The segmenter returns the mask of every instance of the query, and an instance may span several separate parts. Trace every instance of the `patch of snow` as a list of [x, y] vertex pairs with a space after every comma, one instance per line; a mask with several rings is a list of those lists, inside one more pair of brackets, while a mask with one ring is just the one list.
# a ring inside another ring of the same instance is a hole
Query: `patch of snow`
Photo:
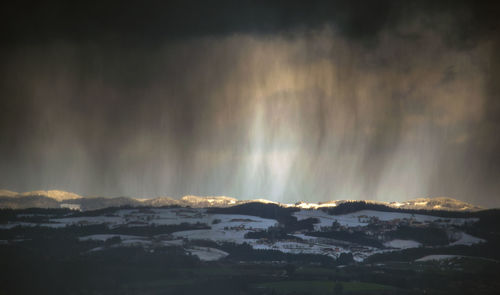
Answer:
[[23, 227], [34, 227], [38, 225], [36, 223], [22, 222], [8, 222], [10, 223], [0, 225], [0, 229], [11, 229], [18, 226]]
[[416, 241], [410, 240], [405, 240], [395, 239], [384, 243], [384, 246], [392, 248], [405, 249], [412, 248], [416, 248], [422, 246], [422, 244]]
[[44, 227], [57, 228], [61, 228], [66, 227], [66, 224], [58, 223], [42, 223], [37, 225], [40, 225], [38, 226]]
[[161, 243], [165, 246], [182, 246], [184, 242], [183, 241], [182, 239], [177, 239], [179, 240], [173, 240], [161, 241]]
[[88, 252], [92, 252], [101, 251], [105, 249], [105, 247], [95, 247], [97, 248], [93, 248], [88, 251]]
[[228, 253], [218, 249], [206, 247], [192, 247], [185, 250], [187, 251], [193, 255], [197, 256], [200, 260], [205, 261], [215, 261], [225, 257], [229, 255]]
[[451, 259], [464, 257], [465, 256], [457, 255], [430, 255], [414, 260], [417, 262], [437, 261], [444, 260], [449, 260]]
[[450, 243], [451, 246], [456, 245], [465, 245], [469, 246], [475, 244], [485, 242], [485, 240], [480, 238], [478, 238], [468, 234], [462, 232], [461, 235], [461, 236], [457, 241]]
[[127, 239], [122, 241], [120, 244], [120, 245], [127, 246], [148, 246], [152, 244], [152, 242], [148, 240], [140, 239]]

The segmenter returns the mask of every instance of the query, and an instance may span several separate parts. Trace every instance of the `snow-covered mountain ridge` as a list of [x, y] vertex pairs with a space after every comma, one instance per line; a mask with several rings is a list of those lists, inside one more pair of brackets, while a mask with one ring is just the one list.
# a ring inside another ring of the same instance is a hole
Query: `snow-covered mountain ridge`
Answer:
[[73, 193], [58, 190], [36, 191], [20, 193], [4, 190], [0, 190], [0, 208], [12, 208], [17, 209], [34, 207], [41, 208], [55, 208], [67, 206], [72, 206], [77, 209], [89, 210], [120, 206], [149, 206], [154, 207], [171, 206], [175, 206], [199, 208], [220, 207], [228, 207], [250, 203], [270, 203], [286, 207], [294, 207], [302, 209], [313, 209], [335, 207], [346, 202], [362, 201], [373, 204], [384, 205], [393, 208], [407, 209], [426, 210], [467, 211], [477, 211], [485, 209], [459, 200], [444, 197], [430, 198], [421, 198], [400, 202], [387, 202], [367, 200], [337, 200], [315, 203], [298, 202], [294, 204], [289, 204], [276, 202], [264, 199], [240, 200], [235, 198], [224, 196], [200, 196], [188, 195], [178, 199], [168, 197], [146, 198], [140, 198], [118, 197], [113, 198], [105, 197], [85, 197]]

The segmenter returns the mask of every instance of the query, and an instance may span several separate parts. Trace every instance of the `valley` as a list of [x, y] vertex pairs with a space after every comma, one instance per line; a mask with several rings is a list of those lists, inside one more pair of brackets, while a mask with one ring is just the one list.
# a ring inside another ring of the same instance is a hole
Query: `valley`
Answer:
[[[401, 209], [361, 201], [341, 203], [334, 207], [306, 208], [299, 206], [284, 206], [272, 203], [252, 202], [230, 206], [192, 207], [170, 206], [111, 207], [98, 210], [83, 211], [58, 208], [0, 209], [0, 251], [3, 267], [10, 269], [10, 281], [14, 282], [24, 275], [22, 270], [41, 271], [31, 275], [38, 280], [55, 273], [71, 281], [74, 274], [63, 272], [68, 269], [76, 269], [85, 273], [88, 283], [88, 294], [118, 294], [124, 285], [134, 291], [134, 284], [143, 288], [132, 293], [151, 294], [198, 294], [193, 284], [203, 287], [207, 294], [235, 294], [236, 290], [242, 294], [341, 294], [474, 294], [462, 285], [484, 281], [485, 295], [495, 290], [487, 282], [500, 270], [498, 248], [500, 239], [494, 223], [500, 219], [499, 210], [467, 211], [450, 211]], [[445, 283], [447, 291], [443, 293], [437, 279]], [[232, 280], [221, 288], [216, 281]], [[94, 270], [102, 273], [103, 278], [95, 277]], [[65, 280], [59, 288], [67, 288]], [[5, 290], [13, 286], [6, 282]], [[486, 275], [479, 280], [479, 274]]]

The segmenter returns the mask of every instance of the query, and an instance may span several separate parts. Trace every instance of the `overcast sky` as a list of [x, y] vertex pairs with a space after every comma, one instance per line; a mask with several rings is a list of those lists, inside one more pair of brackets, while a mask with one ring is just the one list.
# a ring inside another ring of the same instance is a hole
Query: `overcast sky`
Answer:
[[447, 196], [485, 206], [500, 206], [500, 37], [497, 7], [476, 1], [88, 1], [55, 1], [31, 4], [1, 4], [0, 83], [0, 188], [17, 191], [60, 189], [86, 195], [146, 197], [196, 195], [226, 195], [242, 199], [263, 198], [284, 202], [306, 201], [314, 202], [338, 199], [364, 199], [399, 201], [420, 197]]

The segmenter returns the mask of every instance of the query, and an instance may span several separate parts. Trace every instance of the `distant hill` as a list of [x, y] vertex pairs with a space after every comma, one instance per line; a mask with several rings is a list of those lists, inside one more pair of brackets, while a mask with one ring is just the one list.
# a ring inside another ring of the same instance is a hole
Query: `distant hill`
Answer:
[[484, 208], [451, 198], [443, 197], [437, 197], [435, 198], [420, 198], [399, 203], [394, 202], [389, 204], [391, 206], [396, 208], [409, 209], [441, 210], [462, 211], [476, 211], [484, 209]]
[[17, 195], [19, 194], [16, 192], [11, 191], [7, 190], [0, 190], [0, 196], [13, 197]]
[[[93, 210], [114, 207], [128, 206], [137, 207], [141, 206], [150, 207], [156, 207], [175, 206], [199, 208], [220, 208], [229, 207], [251, 203], [256, 203], [273, 204], [284, 207], [292, 207], [306, 209], [333, 208], [345, 203], [354, 202], [349, 200], [339, 200], [317, 203], [310, 203], [300, 202], [293, 204], [283, 204], [263, 199], [251, 200], [241, 200], [225, 196], [196, 196], [190, 195], [177, 199], [167, 197], [163, 197], [144, 199], [125, 197], [85, 197], [74, 193], [57, 190], [43, 190], [20, 193], [7, 190], [0, 190], [0, 208], [24, 209], [25, 208], [53, 208], [68, 207], [69, 204], [74, 205], [72, 208], [79, 208], [82, 210]], [[394, 202], [364, 201], [368, 204], [379, 205], [397, 209], [420, 210], [459, 211], [469, 212], [482, 210], [483, 208], [465, 202], [450, 198], [442, 197], [436, 198], [422, 198], [401, 202]]]
[[38, 191], [34, 191], [22, 193], [17, 195], [17, 197], [45, 197], [61, 202], [61, 201], [79, 199], [83, 198], [83, 197], [74, 193], [64, 191], [56, 190], [50, 190], [46, 191], [40, 190]]

